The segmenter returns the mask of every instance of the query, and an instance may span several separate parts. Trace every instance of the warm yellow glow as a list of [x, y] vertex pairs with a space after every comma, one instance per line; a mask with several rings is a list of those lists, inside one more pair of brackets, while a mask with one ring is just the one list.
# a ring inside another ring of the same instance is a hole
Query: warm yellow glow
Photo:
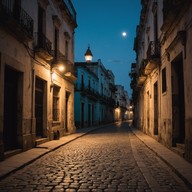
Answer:
[[116, 107], [115, 112], [119, 113], [121, 111], [119, 110], [121, 109], [117, 108]]
[[92, 60], [92, 56], [90, 55], [86, 55], [85, 58], [87, 62], [91, 62]]
[[62, 72], [62, 70], [63, 72], [65, 68], [64, 65], [59, 65], [58, 68], [58, 70]]
[[52, 74], [52, 80], [53, 82], [56, 78], [56, 75], [54, 71]]

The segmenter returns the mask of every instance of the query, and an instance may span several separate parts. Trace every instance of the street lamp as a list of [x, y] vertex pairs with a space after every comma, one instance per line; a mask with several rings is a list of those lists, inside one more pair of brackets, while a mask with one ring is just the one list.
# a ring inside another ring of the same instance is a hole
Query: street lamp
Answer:
[[93, 60], [92, 59], [93, 56], [89, 46], [88, 47], [88, 48], [85, 54], [85, 59], [87, 63], [89, 63]]
[[55, 79], [56, 79], [56, 74], [57, 72], [55, 71], [62, 72], [65, 70], [65, 67], [63, 63], [59, 63], [57, 64], [52, 64], [51, 71], [51, 83], [50, 88], [53, 88]]
[[53, 73], [56, 69], [57, 70], [61, 72], [62, 72], [66, 69], [65, 68], [64, 64], [60, 63], [58, 64], [54, 64], [52, 65], [52, 69], [51, 69]]

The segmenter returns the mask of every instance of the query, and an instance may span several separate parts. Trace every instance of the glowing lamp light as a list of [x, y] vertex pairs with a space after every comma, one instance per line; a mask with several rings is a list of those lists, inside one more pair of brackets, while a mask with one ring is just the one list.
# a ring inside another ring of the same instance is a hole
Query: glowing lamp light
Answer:
[[58, 70], [58, 71], [62, 72], [66, 69], [65, 68], [64, 64], [60, 63], [58, 64], [56, 64], [52, 65], [52, 71]]
[[88, 47], [88, 48], [85, 54], [85, 58], [86, 62], [90, 63], [92, 60], [93, 56], [89, 46]]
[[60, 65], [59, 64], [58, 69], [60, 72], [64, 71], [65, 68], [64, 65]]
[[55, 72], [52, 72], [51, 77], [53, 82], [56, 78], [56, 76]]

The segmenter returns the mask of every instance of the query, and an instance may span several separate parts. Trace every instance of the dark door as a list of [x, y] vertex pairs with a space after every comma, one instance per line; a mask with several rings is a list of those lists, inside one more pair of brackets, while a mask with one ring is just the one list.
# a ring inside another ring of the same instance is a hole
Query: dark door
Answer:
[[4, 122], [3, 137], [4, 147], [4, 151], [12, 150], [18, 148], [17, 135], [17, 126], [18, 122], [17, 115], [18, 107], [17, 103], [18, 97], [18, 83], [19, 73], [7, 67], [5, 67], [4, 96]]
[[172, 63], [172, 118], [173, 138], [173, 145], [176, 143], [184, 143], [185, 137], [185, 111], [184, 92], [184, 84], [183, 69], [183, 65], [182, 54], [176, 57], [176, 58]]
[[154, 85], [154, 135], [158, 135], [158, 86], [157, 81]]
[[147, 133], [149, 133], [150, 125], [150, 95], [148, 90], [147, 95], [147, 125], [146, 129]]
[[66, 96], [65, 105], [66, 106], [65, 109], [65, 131], [68, 132], [68, 107], [69, 109], [68, 104], [70, 93], [71, 92], [66, 92]]
[[35, 110], [36, 126], [36, 137], [43, 137], [43, 95], [44, 91], [43, 93], [44, 87], [44, 81], [38, 78], [36, 78], [35, 89]]

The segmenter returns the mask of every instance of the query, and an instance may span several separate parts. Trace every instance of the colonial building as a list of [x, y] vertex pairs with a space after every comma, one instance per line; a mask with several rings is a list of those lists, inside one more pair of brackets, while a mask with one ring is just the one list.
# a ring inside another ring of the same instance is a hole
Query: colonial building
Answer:
[[188, 0], [179, 1], [165, 0], [141, 0], [142, 8], [140, 18], [140, 22], [137, 28], [135, 41], [134, 44], [134, 49], [136, 52], [136, 63], [133, 63], [130, 75], [132, 79], [131, 86], [133, 90], [134, 110], [136, 126], [138, 127], [147, 134], [150, 135], [188, 160], [192, 162], [192, 133], [191, 129], [192, 123], [192, 104], [191, 100], [192, 96], [192, 88], [191, 84], [192, 78], [191, 74], [192, 68], [192, 57], [191, 53], [192, 37], [192, 1]]
[[96, 125], [99, 125], [99, 104], [98, 100], [99, 95], [98, 90], [98, 78], [96, 74], [87, 67], [87, 63], [75, 63], [75, 66], [77, 75], [77, 79], [75, 85], [75, 122], [76, 128], [88, 127]]
[[[75, 121], [76, 127], [87, 127], [101, 124], [114, 122], [115, 96], [115, 91], [114, 76], [112, 71], [106, 69], [102, 63], [100, 59], [96, 62], [92, 62], [89, 56], [86, 62], [75, 62], [75, 66], [77, 74], [77, 78], [75, 86]], [[85, 55], [87, 54], [93, 56], [89, 48], [88, 49]]]
[[29, 149], [42, 142], [58, 138], [68, 132], [71, 133], [75, 131], [74, 120], [74, 82], [76, 78], [74, 74], [74, 30], [77, 26], [76, 21], [76, 12], [70, 0], [22, 0], [18, 1], [14, 0], [1, 0], [0, 4], [0, 93], [0, 155], [2, 159], [14, 151], [15, 152]]
[[123, 120], [127, 119], [129, 115], [129, 111], [128, 111], [130, 104], [130, 103], [127, 91], [124, 90], [124, 86], [120, 85], [116, 85], [115, 100], [116, 106], [115, 115], [115, 119], [116, 121]]

